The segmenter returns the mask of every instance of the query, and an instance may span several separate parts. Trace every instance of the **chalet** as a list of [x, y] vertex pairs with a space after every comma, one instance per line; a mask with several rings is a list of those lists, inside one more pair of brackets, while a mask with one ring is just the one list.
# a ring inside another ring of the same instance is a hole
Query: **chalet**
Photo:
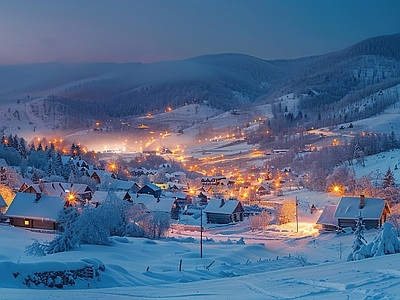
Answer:
[[334, 214], [334, 218], [338, 219], [338, 226], [342, 228], [349, 227], [355, 228], [356, 224], [356, 221], [360, 216], [363, 220], [363, 222], [366, 229], [377, 228], [381, 227], [386, 220], [390, 213], [390, 209], [387, 201], [380, 198], [366, 198], [363, 194], [359, 197], [342, 197], [340, 201]]
[[204, 211], [206, 213], [207, 223], [227, 224], [229, 223], [243, 221], [243, 217], [244, 211], [242, 204], [237, 200], [212, 199], [210, 199]]
[[141, 194], [137, 196], [139, 197], [133, 198], [134, 202], [135, 203], [142, 204], [150, 211], [155, 212], [153, 211], [158, 211], [170, 214], [171, 218], [177, 220], [179, 217], [179, 213], [181, 208], [178, 203], [176, 199], [168, 197], [156, 198], [155, 199], [152, 195], [146, 194]]
[[57, 226], [57, 217], [59, 212], [64, 208], [66, 201], [63, 197], [57, 196], [52, 196], [40, 194], [21, 193], [17, 193], [13, 201], [7, 211], [5, 215], [10, 221], [10, 225], [18, 227], [42, 229], [51, 230], [55, 230]]
[[147, 184], [146, 184], [137, 191], [137, 194], [149, 194], [153, 196], [155, 198], [159, 198], [161, 195], [161, 188], [153, 184], [149, 183]]
[[337, 208], [337, 205], [326, 205], [323, 210], [316, 223], [320, 226], [321, 230], [326, 231], [334, 231], [338, 229], [339, 228], [338, 219], [334, 218], [334, 214]]

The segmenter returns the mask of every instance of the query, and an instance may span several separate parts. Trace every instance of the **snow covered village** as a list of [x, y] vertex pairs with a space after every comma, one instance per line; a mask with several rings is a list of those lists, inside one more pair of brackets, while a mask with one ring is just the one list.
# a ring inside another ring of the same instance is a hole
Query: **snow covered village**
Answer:
[[91, 0], [61, 1], [2, 2], [0, 34], [2, 43], [0, 50], [0, 299], [314, 299], [400, 299], [400, 64], [399, 3], [341, 1], [333, 3], [283, 1], [121, 1], [117, 3]]

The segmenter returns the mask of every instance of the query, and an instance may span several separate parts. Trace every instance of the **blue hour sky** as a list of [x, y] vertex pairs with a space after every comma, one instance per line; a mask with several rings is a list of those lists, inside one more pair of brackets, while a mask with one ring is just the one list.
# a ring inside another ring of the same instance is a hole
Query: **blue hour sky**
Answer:
[[145, 63], [169, 60], [183, 59], [205, 54], [228, 53], [240, 53], [252, 55], [264, 59], [294, 58], [331, 52], [339, 50], [370, 37], [400, 32], [400, 0], [296, 0], [141, 0], [34, 0], [0, 0], [0, 64], [16, 64], [58, 61], [70, 63], [83, 62], [141, 62]]

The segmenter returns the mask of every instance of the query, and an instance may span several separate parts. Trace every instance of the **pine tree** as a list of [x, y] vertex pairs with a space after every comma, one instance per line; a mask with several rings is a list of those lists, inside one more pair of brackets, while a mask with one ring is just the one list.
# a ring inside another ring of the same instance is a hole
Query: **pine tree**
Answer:
[[384, 188], [391, 187], [395, 186], [395, 180], [394, 175], [390, 168], [391, 167], [389, 167], [383, 179], [382, 186]]
[[366, 246], [366, 240], [364, 237], [364, 231], [365, 227], [363, 223], [363, 220], [361, 216], [359, 216], [356, 222], [356, 228], [354, 233], [355, 237], [355, 239], [352, 246], [352, 252], [348, 254], [347, 261], [349, 261], [358, 260], [369, 257], [369, 252]]

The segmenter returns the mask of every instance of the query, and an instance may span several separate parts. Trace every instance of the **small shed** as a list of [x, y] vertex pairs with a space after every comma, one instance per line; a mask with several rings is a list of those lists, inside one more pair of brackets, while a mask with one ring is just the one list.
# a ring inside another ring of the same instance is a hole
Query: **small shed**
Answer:
[[41, 194], [17, 193], [13, 201], [10, 205], [5, 215], [10, 219], [10, 224], [18, 227], [42, 229], [51, 230], [55, 230], [57, 226], [57, 221], [58, 213], [64, 208], [66, 200], [62, 197], [58, 196], [50, 196]]
[[337, 208], [337, 205], [326, 205], [316, 223], [316, 224], [320, 225], [322, 231], [333, 231], [337, 230], [339, 226], [338, 223], [338, 219], [334, 218], [334, 215]]
[[234, 199], [230, 200], [218, 199], [210, 199], [204, 211], [206, 213], [207, 223], [227, 224], [235, 222], [243, 221], [243, 217], [244, 211], [243, 207], [240, 201]]
[[137, 194], [148, 194], [152, 195], [156, 198], [159, 198], [161, 195], [161, 188], [153, 184], [149, 183], [147, 184], [146, 184], [137, 191]]
[[356, 225], [356, 220], [360, 217], [363, 219], [364, 225], [366, 229], [377, 228], [381, 227], [386, 220], [390, 213], [390, 208], [386, 200], [379, 198], [368, 198], [361, 194], [360, 197], [342, 197], [340, 201], [334, 214], [334, 218], [338, 219], [338, 224], [340, 228], [350, 227], [354, 228]]

